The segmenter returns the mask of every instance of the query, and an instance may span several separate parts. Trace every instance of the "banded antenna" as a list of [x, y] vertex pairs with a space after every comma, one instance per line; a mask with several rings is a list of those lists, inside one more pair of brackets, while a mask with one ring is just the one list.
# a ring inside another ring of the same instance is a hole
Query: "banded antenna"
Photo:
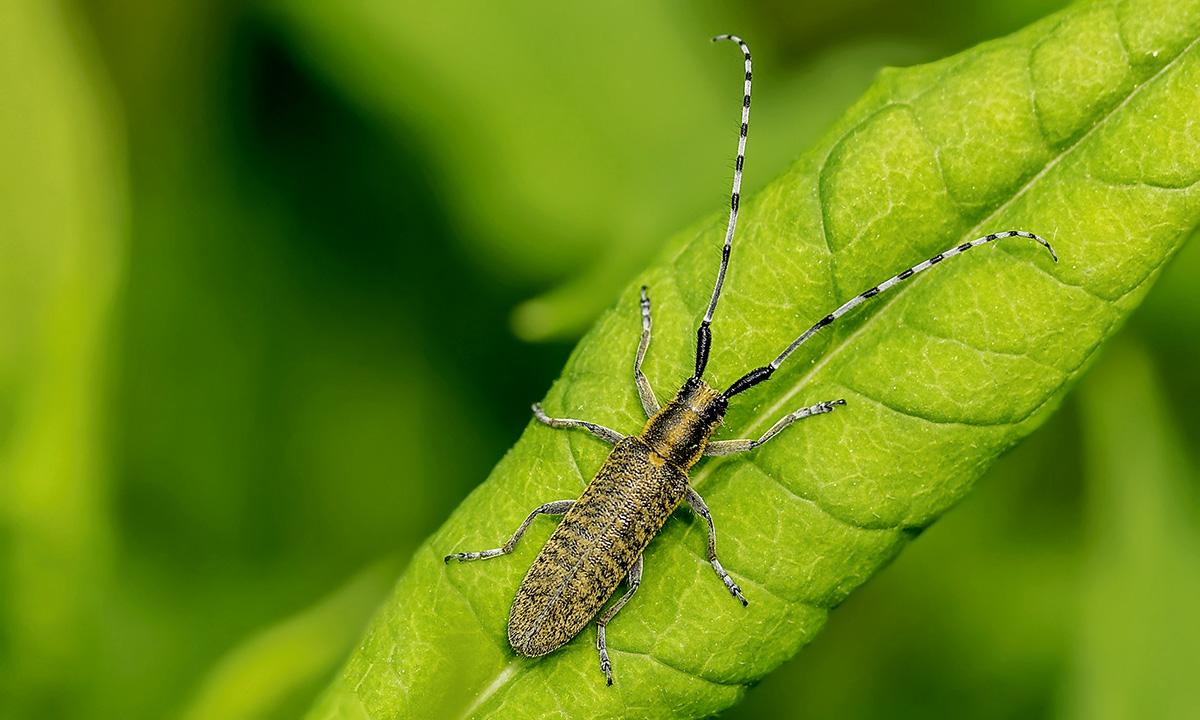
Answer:
[[711, 344], [711, 332], [710, 327], [723, 285], [730, 257], [732, 242], [737, 222], [740, 190], [748, 129], [748, 124], [751, 96], [751, 86], [752, 74], [750, 49], [742, 39], [734, 35], [724, 34], [713, 38], [713, 42], [729, 40], [737, 43], [743, 52], [745, 60], [745, 78], [740, 131], [734, 176], [729, 218], [720, 267], [711, 299], [697, 332], [697, 346], [695, 372], [694, 377], [700, 380], [706, 368]]
[[891, 288], [946, 259], [962, 253], [972, 248], [1000, 239], [1017, 236], [1034, 240], [1047, 248], [1055, 262], [1059, 261], [1057, 255], [1049, 243], [1037, 235], [1022, 231], [1006, 231], [988, 235], [959, 245], [922, 262], [854, 297], [823, 318], [803, 333], [784, 350], [768, 365], [754, 369], [736, 381], [723, 395], [727, 398], [732, 397], [768, 379], [779, 366], [801, 345], [823, 328], [829, 325], [863, 302]]

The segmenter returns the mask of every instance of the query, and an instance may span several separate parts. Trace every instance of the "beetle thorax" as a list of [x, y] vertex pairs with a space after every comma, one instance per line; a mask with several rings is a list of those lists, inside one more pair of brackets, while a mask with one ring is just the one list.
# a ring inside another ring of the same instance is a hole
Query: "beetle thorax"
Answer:
[[656, 453], [686, 471], [700, 459], [711, 436], [722, 420], [727, 409], [727, 399], [718, 391], [701, 380], [692, 377], [682, 386], [673, 399], [648, 421], [640, 437]]

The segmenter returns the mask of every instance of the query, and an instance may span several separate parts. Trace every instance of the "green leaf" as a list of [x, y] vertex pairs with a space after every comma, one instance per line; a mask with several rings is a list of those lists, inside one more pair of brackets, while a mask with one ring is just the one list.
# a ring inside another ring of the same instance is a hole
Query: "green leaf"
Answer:
[[97, 656], [94, 632], [110, 563], [104, 415], [109, 339], [116, 288], [123, 268], [126, 190], [119, 125], [85, 29], [72, 5], [52, 2], [17, 1], [0, 4], [0, 234], [0, 637], [0, 717], [74, 716]]
[[[335, 4], [313, 0], [282, 0], [266, 4], [295, 46], [370, 114], [404, 134], [420, 136], [422, 147], [437, 158], [446, 204], [463, 225], [469, 256], [480, 258], [486, 269], [502, 268], [507, 278], [553, 279], [578, 270], [581, 262], [612, 244], [631, 254], [687, 221], [702, 206], [703, 182], [725, 175], [721, 164], [707, 162], [692, 150], [730, 121], [712, 81], [717, 58], [694, 36], [686, 15], [665, 7], [618, 3], [593, 6], [542, 2], [517, 8], [489, 2], [379, 4], [371, 0], [351, 0]], [[654, 92], [645, 93], [646, 67], [653, 67], [659, 83]], [[647, 158], [673, 158], [680, 166], [671, 169], [657, 162], [645, 173]], [[674, 122], [679, 107], [688, 108], [689, 124]], [[706, 63], [693, 62], [688, 53], [702, 54]]]
[[1196, 473], [1171, 418], [1151, 360], [1141, 346], [1123, 340], [1112, 350], [1081, 389], [1085, 411], [1082, 415], [1088, 470], [1087, 515], [1088, 554], [1084, 569], [1075, 666], [1067, 697], [1073, 716], [1095, 718], [1154, 717], [1187, 717], [1200, 704], [1200, 690], [1192, 680], [1200, 670], [1200, 659], [1194, 651], [1200, 641], [1200, 621], [1194, 611], [1200, 601], [1200, 520], [1194, 494]]
[[[705, 560], [704, 523], [678, 512], [647, 550], [642, 588], [608, 628], [616, 682], [605, 688], [590, 628], [561, 650], [538, 660], [515, 657], [505, 639], [505, 621], [512, 594], [555, 522], [539, 518], [513, 555], [476, 564], [445, 566], [440, 558], [451, 551], [495, 547], [541, 502], [577, 496], [608, 450], [589, 435], [530, 425], [518, 444], [419, 552], [343, 672], [310, 717], [698, 717], [720, 711], [814, 638], [831, 610], [967, 492], [988, 465], [1045, 420], [1100, 346], [1136, 305], [1200, 218], [1200, 136], [1192, 119], [1200, 115], [1200, 6], [1165, 2], [1099, 2], [1079, 5], [1014, 35], [931, 65], [884, 72], [869, 92], [786, 174], [746, 204], [718, 317], [708, 379], [719, 388], [769, 359], [799, 332], [850, 296], [941, 250], [989, 232], [1015, 228], [1037, 232], [1053, 241], [1063, 261], [1057, 265], [1035, 244], [1011, 239], [959, 257], [864, 307], [799, 351], [770, 382], [734, 399], [722, 437], [756, 436], [786, 412], [817, 401], [847, 398], [846, 408], [799, 423], [756, 452], [704, 461], [691, 476], [717, 520], [720, 556], [751, 602], [746, 609], [731, 599]], [[550, 414], [589, 419], [630, 434], [643, 424], [630, 372], [639, 329], [635, 285], [648, 284], [655, 304], [655, 331], [646, 370], [660, 397], [671, 393], [689, 373], [695, 327], [714, 279], [723, 221], [718, 217], [678, 239], [582, 340], [545, 402]]]
[[[345, 0], [336, 4], [311, 0], [281, 0], [266, 6], [293, 49], [377, 122], [403, 137], [413, 137], [438, 168], [439, 198], [459, 224], [465, 255], [510, 286], [533, 278], [554, 288], [514, 309], [512, 330], [524, 339], [579, 338], [628, 280], [655, 256], [669, 233], [706, 211], [727, 180], [725, 135], [730, 121], [730, 90], [736, 91], [738, 67], [703, 41], [693, 6], [656, 3], [586, 5], [539, 2], [505, 6], [483, 0], [455, 3], [377, 3], [372, 0]], [[868, 85], [882, 63], [931, 59], [936, 40], [923, 34], [920, 41], [889, 39], [841, 43], [794, 69], [775, 52], [769, 81], [756, 88], [755, 172], [744, 187], [754, 189], [793, 162], [797, 148], [811, 143]], [[764, 56], [770, 39], [757, 31], [751, 32]], [[653, 68], [654, 92], [646, 92], [646, 68]], [[754, 22], [739, 11], [739, 28]], [[680, 123], [677, 108], [687, 108], [687, 123]]]
[[291, 698], [307, 690], [313, 694], [362, 631], [367, 618], [386, 592], [396, 564], [391, 557], [365, 569], [329, 596], [300, 612], [253, 634], [224, 656], [207, 675], [181, 715], [182, 720], [252, 720], [258, 718], [285, 717]]

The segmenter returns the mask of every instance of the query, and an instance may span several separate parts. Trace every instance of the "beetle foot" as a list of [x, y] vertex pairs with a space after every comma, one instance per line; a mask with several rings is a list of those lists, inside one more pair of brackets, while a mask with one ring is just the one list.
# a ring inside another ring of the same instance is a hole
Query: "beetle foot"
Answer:
[[712, 566], [733, 597], [741, 602], [744, 607], [748, 606], [748, 602], [743, 595], [740, 588], [724, 569], [718, 560], [714, 557], [711, 561]]
[[611, 687], [613, 683], [612, 679], [611, 666], [610, 660], [607, 652], [605, 640], [605, 627], [598, 624], [597, 646], [599, 653], [601, 670], [605, 673], [607, 686]]

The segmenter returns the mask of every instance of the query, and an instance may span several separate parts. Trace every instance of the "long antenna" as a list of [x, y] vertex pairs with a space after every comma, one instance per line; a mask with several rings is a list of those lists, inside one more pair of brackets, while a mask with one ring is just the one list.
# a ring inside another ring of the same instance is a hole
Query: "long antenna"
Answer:
[[729, 261], [733, 236], [735, 232], [737, 221], [740, 191], [746, 144], [751, 96], [751, 56], [749, 48], [742, 39], [733, 35], [725, 34], [713, 38], [713, 42], [724, 40], [730, 40], [737, 43], [743, 52], [745, 60], [745, 80], [739, 141], [734, 176], [729, 218], [720, 267], [711, 300], [697, 332], [697, 346], [695, 378], [700, 379], [706, 369], [711, 343], [711, 324], [723, 285]]
[[773, 373], [796, 349], [819, 331], [847, 313], [856, 306], [946, 259], [978, 246], [1000, 239], [1017, 236], [1034, 240], [1047, 248], [1055, 262], [1059, 261], [1057, 255], [1048, 242], [1036, 235], [1022, 231], [1007, 231], [988, 235], [952, 248], [929, 259], [891, 278], [856, 296], [823, 318], [803, 333], [772, 361], [769, 365], [752, 370], [734, 383], [724, 394], [727, 399], [738, 394], [768, 379]]

